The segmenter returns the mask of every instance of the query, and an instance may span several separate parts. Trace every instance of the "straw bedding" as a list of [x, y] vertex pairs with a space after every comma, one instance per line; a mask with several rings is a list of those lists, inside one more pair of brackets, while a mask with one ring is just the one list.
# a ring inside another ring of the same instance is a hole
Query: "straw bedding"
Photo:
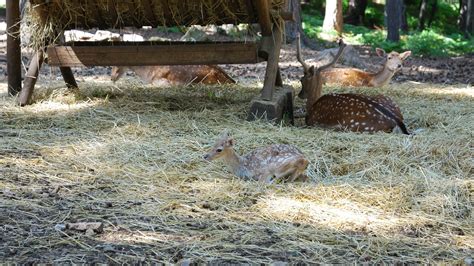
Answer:
[[[390, 134], [355, 134], [304, 127], [302, 119], [294, 126], [245, 121], [249, 100], [258, 93], [260, 85], [253, 88], [231, 87], [145, 88], [135, 83], [125, 82], [116, 87], [106, 84], [87, 82], [75, 93], [68, 93], [56, 86], [38, 89], [34, 105], [23, 108], [16, 107], [10, 98], [1, 97], [0, 134], [0, 184], [2, 239], [0, 254], [2, 261], [30, 262], [153, 262], [268, 263], [272, 262], [333, 263], [363, 262], [376, 263], [468, 263], [474, 247], [472, 203], [474, 194], [473, 173], [473, 155], [474, 109], [472, 89], [460, 86], [398, 85], [381, 90], [399, 102], [411, 129], [424, 128], [422, 132], [412, 137]], [[221, 131], [226, 128], [234, 135], [240, 154], [269, 143], [289, 143], [298, 146], [311, 160], [308, 172], [312, 182], [287, 184], [261, 185], [256, 182], [239, 180], [229, 173], [220, 162], [208, 163], [201, 158]], [[57, 225], [72, 222], [103, 222], [104, 232], [91, 235], [72, 230], [56, 230]]]

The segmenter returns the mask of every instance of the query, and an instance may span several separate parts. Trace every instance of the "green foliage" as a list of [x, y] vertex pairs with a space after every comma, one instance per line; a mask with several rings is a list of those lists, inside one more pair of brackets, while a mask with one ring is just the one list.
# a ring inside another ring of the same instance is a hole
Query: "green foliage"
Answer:
[[[355, 45], [369, 45], [373, 47], [379, 47], [388, 51], [397, 50], [395, 51], [411, 50], [415, 55], [442, 56], [454, 56], [469, 53], [474, 53], [474, 38], [466, 39], [459, 31], [456, 24], [457, 14], [457, 6], [439, 0], [438, 9], [430, 29], [421, 32], [413, 31], [402, 34], [400, 42], [396, 43], [385, 40], [387, 35], [385, 30], [378, 29], [374, 30], [363, 26], [357, 26], [346, 24], [344, 25], [343, 38], [347, 43]], [[323, 41], [328, 39], [336, 39], [337, 33], [322, 33], [323, 16], [314, 10], [310, 12], [303, 12], [303, 29], [308, 36]], [[376, 25], [383, 25], [383, 5], [376, 5], [370, 2], [366, 12], [366, 20]], [[419, 10], [412, 5], [407, 7], [408, 17], [408, 22], [410, 29], [416, 29], [418, 22], [417, 15]], [[416, 13], [416, 16], [410, 15], [410, 13]]]

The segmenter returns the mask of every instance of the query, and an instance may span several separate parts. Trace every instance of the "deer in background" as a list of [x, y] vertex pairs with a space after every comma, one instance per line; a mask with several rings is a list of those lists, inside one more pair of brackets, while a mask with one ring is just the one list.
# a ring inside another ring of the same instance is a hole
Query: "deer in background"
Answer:
[[383, 67], [379, 72], [373, 73], [366, 72], [356, 68], [333, 68], [322, 71], [323, 83], [333, 85], [361, 87], [381, 87], [389, 83], [391, 79], [397, 71], [401, 70], [403, 61], [409, 56], [411, 55], [411, 51], [406, 51], [400, 54], [394, 51], [390, 52], [387, 56], [385, 51], [380, 48], [376, 48], [376, 54], [382, 57], [387, 57]]
[[328, 94], [321, 96], [323, 81], [322, 72], [334, 65], [341, 55], [346, 45], [340, 40], [338, 53], [331, 62], [318, 68], [309, 65], [301, 58], [301, 48], [299, 36], [297, 38], [297, 59], [302, 64], [304, 71], [304, 75], [301, 81], [302, 85], [302, 89], [299, 95], [300, 98], [307, 98], [306, 107], [306, 124], [310, 126], [318, 125], [319, 126], [339, 130], [348, 130], [356, 132], [375, 132], [379, 131], [390, 132], [399, 130], [405, 134], [409, 134], [408, 130], [403, 122], [403, 117], [399, 108], [391, 99], [382, 95], [372, 97], [359, 94], [353, 94], [349, 93], [341, 94]]
[[239, 156], [233, 148], [235, 143], [234, 139], [228, 135], [228, 133], [224, 131], [215, 143], [213, 147], [203, 158], [209, 161], [221, 158], [223, 159], [231, 172], [241, 178], [257, 180], [261, 182], [271, 183], [282, 179], [286, 179], [291, 182], [297, 180], [306, 181], [307, 177], [304, 172], [309, 163], [301, 151], [297, 148], [291, 145], [281, 144], [276, 144], [261, 148], [256, 149], [243, 156]]
[[219, 67], [214, 65], [166, 65], [162, 66], [114, 66], [112, 69], [111, 80], [115, 82], [129, 70], [134, 71], [145, 83], [161, 86], [185, 85], [192, 84], [196, 84], [200, 83], [209, 85], [210, 84], [226, 84], [235, 83], [235, 81]]

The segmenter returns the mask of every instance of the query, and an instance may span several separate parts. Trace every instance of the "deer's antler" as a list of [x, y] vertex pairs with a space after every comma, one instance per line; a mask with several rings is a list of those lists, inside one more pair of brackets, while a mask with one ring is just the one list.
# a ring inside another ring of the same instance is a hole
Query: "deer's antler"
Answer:
[[309, 65], [302, 59], [301, 52], [301, 48], [300, 33], [297, 33], [297, 57], [298, 61], [302, 64], [305, 74], [309, 69]]
[[318, 71], [322, 71], [333, 66], [339, 59], [341, 56], [344, 50], [347, 45], [343, 42], [343, 39], [340, 39], [339, 42], [339, 49], [336, 55], [331, 62], [318, 68]]

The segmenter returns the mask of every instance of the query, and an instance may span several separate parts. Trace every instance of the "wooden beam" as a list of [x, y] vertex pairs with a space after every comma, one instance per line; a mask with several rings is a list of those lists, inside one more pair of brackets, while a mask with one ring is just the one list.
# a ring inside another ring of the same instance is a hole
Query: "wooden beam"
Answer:
[[11, 95], [16, 95], [21, 89], [21, 63], [20, 28], [20, 17], [19, 0], [7, 0], [6, 5], [7, 35], [7, 62], [8, 84], [8, 93]]
[[256, 0], [255, 2], [256, 8], [258, 13], [259, 23], [261, 27], [262, 35], [267, 36], [271, 36], [272, 34], [272, 24], [270, 14], [270, 8], [271, 6], [268, 0]]
[[259, 62], [263, 60], [257, 56], [257, 43], [237, 43], [233, 42], [225, 43], [159, 43], [152, 45], [148, 42], [115, 42], [111, 43], [97, 42], [84, 42], [66, 46], [50, 46], [47, 50], [49, 65], [67, 67], [90, 66], [123, 66], [146, 65], [182, 65], [205, 64], [251, 64]]
[[60, 67], [60, 71], [66, 84], [66, 85], [69, 89], [78, 88], [78, 86], [73, 74], [72, 69], [69, 67]]
[[282, 78], [277, 79], [277, 75], [280, 74], [278, 65], [282, 40], [282, 32], [278, 27], [274, 27], [273, 36], [264, 36], [263, 38], [272, 38], [271, 46], [268, 52], [268, 57], [265, 76], [263, 89], [262, 92], [262, 99], [270, 102], [273, 98], [273, 94], [275, 89], [275, 84], [280, 83]]
[[44, 54], [42, 50], [36, 52], [31, 61], [24, 81], [24, 86], [22, 90], [18, 99], [20, 105], [23, 106], [30, 104], [31, 99], [37, 79], [38, 79], [39, 71], [43, 62]]

